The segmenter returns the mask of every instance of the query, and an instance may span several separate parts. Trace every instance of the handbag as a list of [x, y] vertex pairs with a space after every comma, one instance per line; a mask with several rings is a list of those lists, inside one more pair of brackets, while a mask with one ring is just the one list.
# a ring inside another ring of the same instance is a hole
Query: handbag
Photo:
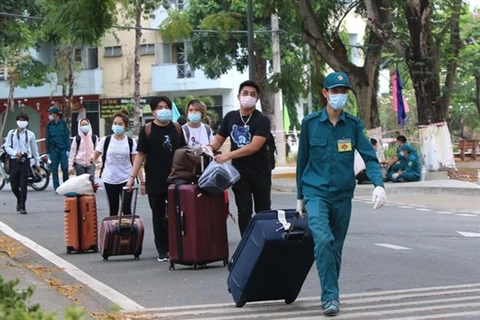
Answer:
[[203, 171], [205, 163], [209, 161], [208, 157], [204, 155], [203, 151], [201, 147], [196, 147], [192, 148], [188, 147], [183, 147], [176, 150], [174, 154], [171, 173], [167, 179], [169, 183], [183, 182], [183, 181], [196, 183]]

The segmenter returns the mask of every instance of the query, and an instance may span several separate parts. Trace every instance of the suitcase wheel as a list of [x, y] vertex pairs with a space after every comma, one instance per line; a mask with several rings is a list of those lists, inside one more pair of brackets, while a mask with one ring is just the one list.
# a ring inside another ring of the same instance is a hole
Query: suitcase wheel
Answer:
[[108, 261], [108, 256], [103, 256], [103, 261]]
[[243, 307], [246, 303], [246, 299], [243, 294], [239, 297], [241, 298], [236, 302], [235, 306], [238, 308], [239, 308]]
[[135, 255], [134, 258], [134, 260], [139, 260], [139, 256], [137, 255]]
[[285, 299], [285, 304], [289, 305], [290, 304], [291, 304], [297, 299], [293, 298], [294, 299], [290, 298], [286, 298], [288, 299]]
[[229, 265], [229, 264], [227, 259], [226, 258], [223, 262], [223, 265], [224, 267]]
[[170, 261], [169, 270], [175, 270], [175, 265], [172, 261], [171, 263]]
[[198, 269], [198, 265], [197, 264], [193, 264], [193, 269], [196, 270]]

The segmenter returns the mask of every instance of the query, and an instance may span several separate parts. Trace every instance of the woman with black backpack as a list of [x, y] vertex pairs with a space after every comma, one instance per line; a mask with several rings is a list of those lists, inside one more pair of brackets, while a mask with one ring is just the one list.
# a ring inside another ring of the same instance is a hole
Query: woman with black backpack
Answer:
[[90, 122], [87, 118], [81, 118], [78, 122], [78, 132], [71, 144], [69, 159], [69, 175], [74, 173], [78, 176], [84, 174], [90, 174], [92, 181], [94, 181], [95, 175], [95, 165], [90, 162], [89, 157], [94, 151], [98, 142], [98, 136], [93, 134]]

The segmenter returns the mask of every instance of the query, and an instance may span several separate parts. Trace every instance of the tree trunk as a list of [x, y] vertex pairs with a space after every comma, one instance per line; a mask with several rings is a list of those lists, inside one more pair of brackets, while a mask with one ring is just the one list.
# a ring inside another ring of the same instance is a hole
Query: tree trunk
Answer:
[[255, 61], [256, 65], [255, 68], [255, 81], [259, 84], [260, 88], [260, 100], [262, 108], [262, 112], [270, 118], [273, 129], [274, 117], [274, 112], [273, 108], [274, 104], [274, 95], [268, 87], [267, 78], [267, 63], [263, 58], [263, 49], [258, 46], [254, 44], [255, 52]]
[[[450, 29], [450, 49], [452, 51], [447, 53], [448, 60], [447, 65], [447, 73], [445, 81], [445, 89], [443, 93], [442, 100], [443, 112], [446, 119], [448, 116], [448, 112], [456, 74], [459, 54], [462, 44], [460, 37], [460, 27], [459, 23], [461, 10], [462, 1], [456, 1], [453, 9], [454, 11], [451, 17], [449, 22], [451, 26]], [[438, 42], [436, 46], [439, 46]]]
[[475, 103], [480, 117], [480, 74], [476, 74], [475, 77], [476, 88], [475, 93]]
[[140, 122], [140, 100], [141, 96], [140, 91], [140, 80], [141, 76], [140, 69], [140, 48], [142, 35], [141, 24], [142, 8], [142, 4], [138, 0], [135, 13], [135, 37], [134, 60], [134, 90], [133, 97], [134, 101], [133, 116], [133, 135], [137, 136], [141, 125]]
[[410, 43], [406, 53], [406, 58], [409, 71], [414, 87], [416, 99], [419, 125], [427, 125], [442, 122], [446, 120], [446, 115], [442, 105], [439, 74], [439, 58], [435, 53], [436, 45], [433, 40], [429, 21], [432, 8], [429, 0], [420, 2], [410, 0], [406, 6], [406, 16], [410, 33]]

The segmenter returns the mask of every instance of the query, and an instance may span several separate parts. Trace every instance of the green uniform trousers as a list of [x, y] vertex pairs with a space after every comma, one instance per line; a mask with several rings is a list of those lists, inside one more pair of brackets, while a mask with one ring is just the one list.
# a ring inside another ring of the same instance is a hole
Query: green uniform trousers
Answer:
[[308, 212], [308, 222], [314, 241], [314, 252], [321, 288], [321, 298], [322, 302], [333, 300], [339, 300], [339, 286], [338, 282], [340, 273], [342, 251], [345, 238], [348, 230], [351, 214], [352, 204], [351, 199], [331, 200], [333, 199], [326, 194], [322, 196], [305, 196], [304, 198], [307, 214]]

